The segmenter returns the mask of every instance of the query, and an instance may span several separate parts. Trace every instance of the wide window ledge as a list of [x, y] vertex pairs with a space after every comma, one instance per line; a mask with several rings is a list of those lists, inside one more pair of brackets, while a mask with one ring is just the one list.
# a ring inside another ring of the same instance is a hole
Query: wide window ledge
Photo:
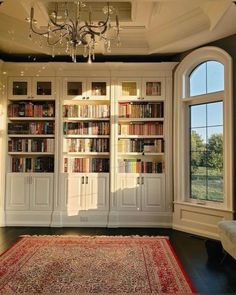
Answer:
[[222, 206], [213, 206], [212, 204], [206, 203], [208, 204], [203, 204], [195, 203], [188, 201], [175, 201], [172, 203], [179, 205], [187, 206], [191, 207], [200, 208], [206, 210], [213, 210], [221, 212], [230, 213], [234, 213], [234, 211], [229, 209], [224, 208], [222, 204]]

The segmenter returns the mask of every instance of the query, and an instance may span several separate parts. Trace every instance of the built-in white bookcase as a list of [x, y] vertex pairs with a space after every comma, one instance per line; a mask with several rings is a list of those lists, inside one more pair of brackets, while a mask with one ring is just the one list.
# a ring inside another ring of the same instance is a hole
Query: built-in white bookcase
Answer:
[[[171, 226], [172, 166], [171, 142], [172, 134], [172, 69], [175, 63], [149, 64], [139, 64], [97, 63], [90, 66], [83, 64], [55, 63], [47, 67], [39, 77], [43, 66], [39, 64], [30, 65], [9, 64], [7, 72], [7, 92], [4, 98], [6, 113], [6, 154], [5, 219], [7, 225], [80, 226], [122, 227], [143, 226], [149, 227], [162, 226]], [[22, 66], [28, 69], [29, 75], [20, 76]]]

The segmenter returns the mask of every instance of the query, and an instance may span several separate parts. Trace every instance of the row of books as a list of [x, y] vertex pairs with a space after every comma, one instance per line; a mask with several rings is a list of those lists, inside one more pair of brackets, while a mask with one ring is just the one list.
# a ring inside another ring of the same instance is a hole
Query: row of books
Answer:
[[109, 172], [109, 159], [105, 158], [65, 158], [64, 161], [64, 172], [72, 173], [87, 172], [85, 173], [92, 172], [96, 173], [101, 172]]
[[41, 135], [45, 134], [50, 135], [54, 134], [54, 122], [16, 122], [12, 123], [8, 123], [8, 134], [26, 134], [37, 135]]
[[53, 153], [54, 151], [54, 139], [41, 138], [33, 139], [29, 139], [25, 138], [23, 139], [13, 138], [15, 139], [10, 139], [8, 142], [8, 151], [11, 152], [49, 152]]
[[154, 122], [142, 123], [135, 123], [137, 122], [130, 124], [132, 123], [126, 124], [128, 123], [120, 124], [119, 125], [118, 130], [118, 134], [121, 135], [163, 135], [163, 122], [158, 122], [152, 123]]
[[164, 152], [164, 143], [163, 139], [119, 139], [118, 142], [118, 152], [122, 153], [131, 152], [156, 153], [160, 153]]
[[73, 117], [84, 118], [109, 118], [110, 114], [110, 106], [106, 104], [102, 105], [93, 105], [89, 104], [87, 105], [64, 105], [63, 108], [63, 117], [68, 118], [68, 117], [75, 118]]
[[78, 139], [64, 139], [65, 146], [64, 150], [67, 152], [109, 152], [109, 139], [105, 138], [90, 138], [80, 139], [76, 138]]
[[63, 128], [64, 132], [64, 135], [109, 135], [110, 133], [110, 126], [109, 122], [64, 122]]
[[119, 104], [119, 117], [124, 118], [162, 118], [164, 114], [164, 107], [163, 102], [154, 103], [152, 102], [123, 102], [125, 103], [121, 102]]
[[143, 161], [140, 159], [120, 159], [118, 164], [119, 166], [119, 172], [122, 173], [162, 173], [163, 171], [163, 166], [162, 162], [158, 161]]
[[15, 103], [15, 102], [8, 105], [8, 117], [54, 117], [55, 115], [55, 103], [53, 102], [19, 102]]
[[52, 157], [12, 157], [12, 172], [54, 172], [54, 158]]

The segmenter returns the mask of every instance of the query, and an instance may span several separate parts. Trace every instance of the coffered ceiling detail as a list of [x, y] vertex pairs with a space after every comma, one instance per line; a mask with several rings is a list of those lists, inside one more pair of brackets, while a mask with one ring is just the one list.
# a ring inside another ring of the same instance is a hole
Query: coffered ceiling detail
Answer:
[[[111, 5], [118, 11], [120, 20], [121, 30], [121, 47], [113, 46], [111, 54], [116, 55], [157, 54], [178, 53], [207, 43], [236, 33], [236, 7], [231, 0], [132, 0], [128, 1], [118, 0], [110, 0]], [[47, 26], [48, 15], [54, 6], [53, 0], [42, 0], [3, 0], [0, 6], [0, 53], [7, 54], [51, 54], [50, 48], [46, 46], [40, 47], [39, 40], [36, 38], [29, 40], [28, 36], [29, 28], [28, 23], [24, 20], [29, 16], [31, 5], [35, 6], [35, 17], [37, 20], [37, 25], [42, 28]], [[103, 18], [103, 15], [100, 11], [106, 5], [106, 1], [94, 1], [85, 0], [86, 8], [82, 18], [85, 19], [91, 6], [92, 13], [92, 17], [95, 21]], [[103, 48], [98, 46], [97, 53], [104, 53]], [[65, 1], [57, 0], [56, 2], [62, 7]]]

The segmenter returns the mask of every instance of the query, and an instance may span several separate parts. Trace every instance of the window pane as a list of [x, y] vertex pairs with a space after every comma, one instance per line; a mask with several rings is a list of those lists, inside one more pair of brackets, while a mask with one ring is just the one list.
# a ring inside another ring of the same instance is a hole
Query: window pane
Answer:
[[67, 95], [82, 95], [82, 82], [72, 81], [71, 82], [67, 82]]
[[27, 82], [15, 81], [13, 83], [13, 95], [27, 95]]
[[204, 127], [205, 128], [200, 128], [192, 129], [191, 132], [191, 151], [204, 151], [206, 147], [206, 128]]
[[211, 103], [207, 104], [207, 126], [223, 125], [223, 102], [218, 102], [214, 103]]
[[[223, 102], [217, 103], [209, 103], [196, 106], [189, 106], [191, 119], [190, 124], [190, 175], [191, 173], [190, 182], [190, 194], [191, 198], [202, 199], [219, 202], [223, 202], [223, 123]], [[204, 124], [204, 119], [200, 117], [200, 112], [195, 111], [197, 106], [199, 111], [200, 109], [205, 110], [205, 127]], [[201, 124], [196, 120], [202, 120], [202, 126], [197, 128], [193, 128], [192, 124], [197, 125]], [[213, 125], [208, 126], [206, 120]]]
[[106, 82], [92, 82], [92, 95], [95, 96], [105, 96], [106, 94]]
[[38, 81], [37, 84], [37, 95], [51, 95], [51, 91], [52, 89], [50, 80], [49, 82]]
[[208, 61], [201, 64], [194, 69], [190, 75], [189, 80], [190, 96], [202, 95], [205, 94], [224, 90], [224, 66], [220, 63], [216, 61]]
[[221, 63], [214, 61], [208, 61], [207, 64], [207, 93], [210, 93], [224, 90], [224, 67]]
[[208, 127], [207, 130], [207, 141], [210, 142], [208, 141], [212, 139], [210, 138], [214, 138], [216, 136], [221, 136], [222, 138], [223, 134], [223, 126], [219, 126], [215, 127]]
[[197, 127], [201, 127], [206, 126], [206, 105], [204, 104], [200, 104], [202, 105], [195, 105], [190, 107], [191, 126], [191, 128]]
[[205, 200], [207, 195], [207, 188], [206, 184], [207, 180], [206, 175], [196, 172], [192, 174], [191, 175], [191, 198], [198, 199], [200, 199]]
[[204, 94], [206, 94], [207, 89], [206, 84], [206, 63], [204, 63], [195, 68], [194, 71], [191, 73], [190, 78], [190, 96], [194, 96]]
[[136, 96], [137, 94], [137, 83], [135, 82], [122, 82], [122, 96]]
[[223, 170], [221, 174], [214, 169], [208, 169], [208, 200], [211, 200], [221, 202], [223, 201]]

